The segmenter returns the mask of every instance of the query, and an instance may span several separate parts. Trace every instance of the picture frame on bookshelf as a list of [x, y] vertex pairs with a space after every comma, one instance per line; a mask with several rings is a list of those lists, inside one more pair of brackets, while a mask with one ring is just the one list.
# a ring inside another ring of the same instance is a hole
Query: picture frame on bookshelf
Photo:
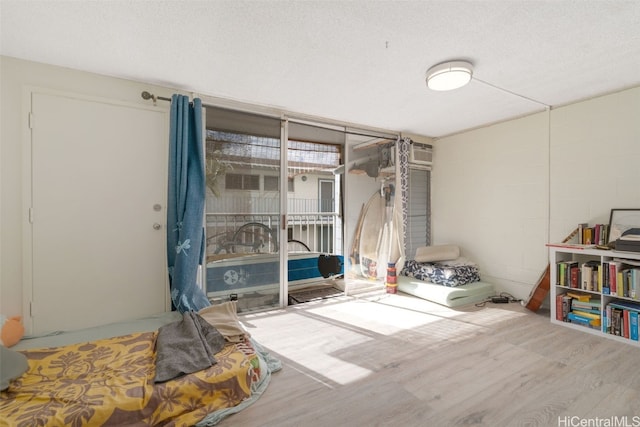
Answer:
[[609, 234], [608, 243], [614, 242], [621, 237], [626, 230], [633, 228], [640, 228], [640, 209], [628, 209], [611, 209], [609, 225]]

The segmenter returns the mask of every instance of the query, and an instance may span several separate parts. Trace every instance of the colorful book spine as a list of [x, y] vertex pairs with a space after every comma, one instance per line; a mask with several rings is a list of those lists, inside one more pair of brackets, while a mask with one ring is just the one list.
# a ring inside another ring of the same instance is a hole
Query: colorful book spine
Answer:
[[629, 338], [630, 330], [629, 324], [630, 320], [629, 315], [630, 312], [627, 310], [623, 310], [622, 314], [623, 316], [622, 329], [621, 333], [624, 338]]
[[577, 292], [570, 291], [565, 294], [568, 296], [582, 302], [587, 302], [591, 300], [591, 295]]
[[609, 262], [608, 267], [609, 265], [608, 279], [609, 277], [609, 285], [610, 293], [614, 295], [618, 294], [617, 293], [617, 264], [613, 262]]
[[567, 322], [567, 315], [571, 310], [571, 304], [572, 298], [565, 294], [560, 294], [556, 296], [556, 320]]
[[600, 328], [601, 322], [600, 318], [595, 319], [577, 314], [573, 312], [569, 312], [567, 316], [570, 322], [583, 326], [594, 328]]
[[622, 309], [617, 308], [613, 307], [611, 310], [611, 334], [619, 336], [622, 336]]
[[582, 265], [581, 276], [582, 285], [582, 289], [593, 291], [593, 268], [589, 265], [585, 263], [585, 264]]
[[609, 294], [611, 293], [610, 289], [609, 274], [609, 265], [607, 262], [603, 262], [600, 269], [599, 274], [599, 281], [601, 284], [600, 288], [602, 293], [605, 294]]
[[556, 295], [556, 320], [561, 321], [565, 321], [565, 319], [563, 313], [563, 302], [564, 296], [563, 294], [560, 294]]
[[584, 233], [586, 228], [588, 228], [589, 224], [587, 223], [579, 223], [578, 226], [578, 243], [581, 244], [585, 244], [585, 237]]
[[580, 288], [580, 271], [579, 266], [577, 262], [569, 264], [569, 273], [570, 287], [573, 288]]
[[631, 340], [638, 341], [639, 339], [639, 313], [635, 311], [630, 311], [629, 314], [629, 325], [630, 329], [629, 333], [630, 337]]
[[563, 321], [568, 321], [567, 318], [569, 312], [571, 312], [571, 304], [573, 299], [571, 296], [567, 295], [563, 295], [562, 306], [562, 311]]

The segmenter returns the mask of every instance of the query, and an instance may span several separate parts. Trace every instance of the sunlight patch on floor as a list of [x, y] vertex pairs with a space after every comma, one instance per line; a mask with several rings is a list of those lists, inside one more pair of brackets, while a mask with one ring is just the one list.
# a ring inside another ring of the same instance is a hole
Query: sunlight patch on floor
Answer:
[[456, 316], [456, 320], [462, 320], [479, 325], [490, 326], [502, 322], [509, 321], [524, 317], [532, 314], [525, 311], [525, 309], [520, 307], [513, 308], [509, 307], [502, 308], [502, 305], [489, 305], [480, 310], [472, 312], [461, 312]]
[[[373, 373], [371, 370], [359, 366], [356, 361], [348, 361], [336, 356], [346, 349], [371, 343], [375, 338], [351, 328], [341, 328], [337, 334], [324, 334], [322, 328], [326, 329], [327, 321], [321, 318], [310, 317], [303, 311], [297, 312], [293, 311], [269, 317], [246, 316], [242, 320], [253, 337], [265, 347], [287, 359], [284, 363], [292, 363], [296, 365], [298, 370], [323, 383], [347, 384], [365, 377]], [[306, 331], [302, 335], [295, 331], [302, 330]]]
[[337, 320], [356, 327], [372, 331], [378, 334], [389, 335], [408, 329], [413, 329], [439, 320], [439, 318], [428, 314], [409, 310], [399, 310], [394, 307], [362, 301], [350, 301], [339, 304], [321, 306], [308, 310], [315, 314]]
[[[282, 357], [284, 364], [329, 387], [351, 383], [375, 373], [377, 360], [353, 360], [350, 356], [355, 348], [367, 347], [381, 351], [384, 345], [398, 345], [406, 347], [408, 356], [415, 348], [440, 348], [491, 333], [492, 325], [517, 319], [527, 315], [524, 308], [501, 306], [469, 307], [462, 310], [452, 309], [413, 297], [398, 295], [388, 295], [373, 301], [347, 297], [300, 304], [281, 310], [243, 315], [242, 320], [250, 334], [267, 349]], [[332, 332], [327, 334], [329, 324]], [[381, 336], [390, 338], [381, 341]]]
[[455, 308], [451, 308], [409, 295], [403, 294], [379, 294], [379, 295], [368, 297], [367, 300], [381, 304], [418, 312], [441, 318], [446, 318], [468, 322], [480, 326], [490, 326], [496, 323], [518, 318], [532, 314], [516, 303], [504, 304], [493, 304], [489, 302], [482, 306], [477, 306], [472, 304]]

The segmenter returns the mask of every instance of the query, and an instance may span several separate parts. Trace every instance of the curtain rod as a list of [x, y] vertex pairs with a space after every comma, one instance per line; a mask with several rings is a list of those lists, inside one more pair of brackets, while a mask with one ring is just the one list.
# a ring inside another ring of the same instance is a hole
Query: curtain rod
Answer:
[[170, 98], [163, 97], [152, 94], [147, 91], [143, 91], [141, 94], [141, 97], [146, 100], [151, 99], [153, 100], [154, 104], [155, 104], [157, 100], [169, 101], [169, 102], [173, 100]]

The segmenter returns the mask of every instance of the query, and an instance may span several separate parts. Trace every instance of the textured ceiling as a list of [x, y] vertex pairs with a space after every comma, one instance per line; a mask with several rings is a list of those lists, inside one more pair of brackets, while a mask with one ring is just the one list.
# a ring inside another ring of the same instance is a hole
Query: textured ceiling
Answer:
[[[487, 1], [161, 1], [56, 1], [0, 1], [1, 54], [10, 56], [156, 84], [346, 122], [408, 133], [437, 137], [544, 110], [545, 105], [556, 106], [640, 85], [640, 1], [609, 0]], [[474, 81], [452, 93], [427, 91], [424, 79], [428, 67], [450, 59], [466, 59], [475, 65]]]

